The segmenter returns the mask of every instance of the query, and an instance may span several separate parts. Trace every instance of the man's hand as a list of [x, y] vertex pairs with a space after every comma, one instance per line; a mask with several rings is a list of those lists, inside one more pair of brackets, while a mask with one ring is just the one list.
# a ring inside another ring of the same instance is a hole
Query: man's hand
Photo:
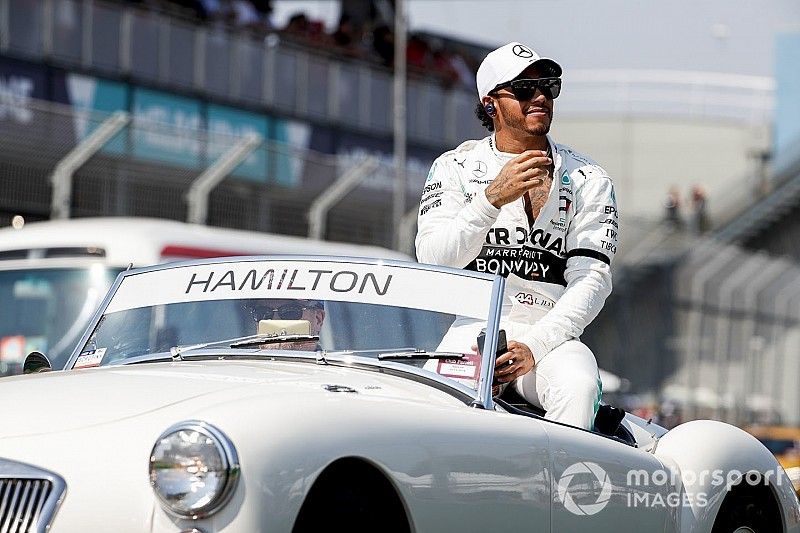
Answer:
[[508, 341], [508, 351], [497, 358], [494, 373], [495, 381], [501, 383], [508, 383], [528, 373], [535, 365], [535, 359], [530, 349], [525, 344], [515, 341]]
[[486, 197], [493, 206], [499, 208], [518, 199], [527, 191], [542, 185], [548, 175], [548, 169], [552, 162], [545, 151], [535, 150], [527, 150], [506, 163], [492, 182], [485, 190]]

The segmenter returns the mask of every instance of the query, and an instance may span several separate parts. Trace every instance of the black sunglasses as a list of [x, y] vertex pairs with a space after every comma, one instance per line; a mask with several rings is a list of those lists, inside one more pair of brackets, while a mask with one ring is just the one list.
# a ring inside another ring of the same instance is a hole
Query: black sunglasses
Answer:
[[493, 92], [501, 89], [508, 88], [517, 100], [524, 101], [532, 99], [535, 95], [537, 89], [541, 91], [544, 96], [549, 99], [556, 99], [560, 94], [562, 82], [561, 78], [554, 77], [549, 78], [527, 79], [519, 79], [504, 83], [496, 86]]
[[285, 320], [298, 320], [302, 318], [303, 312], [307, 309], [322, 309], [321, 304], [312, 304], [304, 306], [298, 303], [288, 303], [276, 308], [264, 308], [258, 309], [258, 314], [263, 315], [257, 318], [261, 319], [270, 318], [275, 318], [275, 314], [277, 314], [278, 318]]

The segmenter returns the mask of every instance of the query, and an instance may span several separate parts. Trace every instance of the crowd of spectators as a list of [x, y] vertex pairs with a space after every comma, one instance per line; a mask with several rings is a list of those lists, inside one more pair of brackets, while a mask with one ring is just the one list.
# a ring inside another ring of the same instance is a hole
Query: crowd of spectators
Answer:
[[[276, 27], [272, 21], [272, 0], [127, 0], [141, 6], [192, 19], [196, 22], [250, 33], [256, 38], [264, 38], [269, 35], [277, 35], [286, 40], [350, 58], [379, 64], [392, 69], [394, 62], [393, 1], [376, 2], [341, 0], [341, 13], [337, 26], [328, 31], [321, 20], [315, 20], [300, 12], [291, 16], [284, 27]], [[407, 38], [407, 65], [409, 76], [419, 78], [434, 78], [447, 88], [459, 85], [472, 88], [480, 58], [470, 47], [453, 41], [412, 32]]]

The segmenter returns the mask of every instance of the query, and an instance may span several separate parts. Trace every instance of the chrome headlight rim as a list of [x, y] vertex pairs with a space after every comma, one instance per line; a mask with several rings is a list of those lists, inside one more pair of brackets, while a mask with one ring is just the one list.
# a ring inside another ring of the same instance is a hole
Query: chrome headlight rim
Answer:
[[178, 518], [191, 519], [200, 519], [208, 517], [214, 514], [224, 507], [230, 501], [240, 476], [240, 465], [238, 455], [232, 442], [223, 432], [213, 425], [201, 420], [186, 420], [172, 425], [160, 434], [153, 446], [148, 464], [148, 472], [154, 458], [154, 453], [161, 440], [178, 431], [195, 431], [209, 437], [214, 444], [223, 462], [227, 472], [225, 484], [217, 496], [205, 506], [192, 512], [182, 512], [173, 508], [162, 496], [156, 488], [154, 479], [150, 476], [150, 484], [162, 508], [169, 514]]

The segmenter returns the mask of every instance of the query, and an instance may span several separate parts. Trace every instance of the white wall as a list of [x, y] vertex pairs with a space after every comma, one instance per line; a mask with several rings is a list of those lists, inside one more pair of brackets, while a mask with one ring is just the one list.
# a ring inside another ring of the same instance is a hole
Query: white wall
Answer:
[[676, 185], [681, 191], [684, 216], [689, 214], [689, 191], [694, 184], [703, 186], [710, 197], [708, 202], [712, 215], [721, 205], [729, 206], [733, 197], [750, 194], [749, 186], [755, 183], [756, 165], [754, 154], [768, 148], [768, 126], [715, 120], [632, 117], [595, 117], [561, 116], [556, 112], [552, 133], [556, 141], [568, 145], [598, 161], [614, 178], [622, 216], [656, 218], [663, 216], [663, 205], [668, 189]]

